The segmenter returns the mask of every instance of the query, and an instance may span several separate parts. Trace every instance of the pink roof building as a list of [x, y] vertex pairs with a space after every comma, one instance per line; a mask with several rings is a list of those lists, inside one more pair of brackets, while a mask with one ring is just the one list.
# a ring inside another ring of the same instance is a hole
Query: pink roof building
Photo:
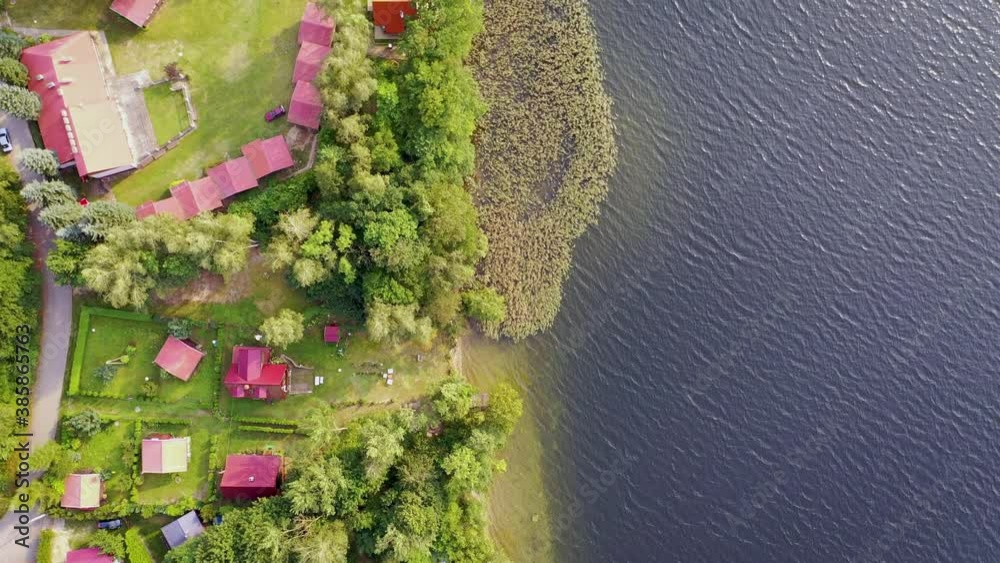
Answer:
[[293, 73], [293, 82], [303, 81], [312, 82], [320, 72], [324, 60], [331, 50], [331, 47], [309, 42], [303, 42], [297, 56]]
[[165, 342], [155, 359], [154, 363], [172, 375], [184, 381], [189, 380], [205, 354], [190, 341], [182, 340], [170, 335]]
[[298, 38], [300, 44], [308, 42], [329, 47], [332, 43], [335, 31], [336, 24], [334, 19], [326, 14], [315, 2], [307, 2], [304, 14], [301, 20]]
[[92, 510], [100, 507], [104, 487], [99, 474], [71, 474], [66, 477], [64, 483], [64, 492], [60, 503], [63, 508], [86, 510]]
[[159, 474], [178, 473], [187, 472], [191, 453], [190, 446], [190, 437], [175, 438], [166, 436], [161, 437], [157, 436], [143, 440], [141, 449], [142, 473]]
[[276, 495], [278, 491], [279, 478], [282, 470], [282, 457], [267, 455], [228, 455], [220, 486], [223, 498], [231, 500], [249, 500]]
[[279, 400], [287, 397], [288, 385], [288, 370], [286, 364], [270, 364], [271, 350], [265, 347], [255, 347], [235, 346], [232, 353], [231, 364], [224, 378], [223, 383], [233, 398], [248, 398], [262, 400]]
[[163, 0], [114, 0], [110, 8], [111, 10], [127, 19], [136, 25], [141, 27], [145, 27], [154, 14], [157, 9]]
[[288, 122], [312, 129], [319, 129], [323, 105], [319, 90], [311, 82], [298, 81], [293, 92], [288, 113]]
[[186, 220], [201, 213], [221, 208], [223, 204], [221, 200], [218, 187], [210, 177], [206, 177], [193, 181], [187, 181], [169, 188], [173, 198], [177, 199]]
[[218, 187], [218, 195], [222, 200], [258, 186], [257, 180], [249, 161], [246, 157], [238, 157], [224, 162], [206, 171], [208, 175]]
[[98, 548], [87, 548], [71, 551], [67, 553], [66, 563], [116, 563], [119, 561], [112, 556], [105, 554]]
[[24, 49], [20, 60], [29, 70], [29, 82], [27, 87], [41, 98], [42, 106], [38, 122], [45, 147], [55, 152], [62, 167], [75, 165], [81, 177], [99, 178], [136, 168], [135, 159], [127, 137], [121, 111], [112, 96], [94, 38], [87, 32], [81, 31], [52, 41]]
[[258, 180], [270, 174], [293, 166], [294, 162], [287, 144], [283, 136], [279, 135], [266, 139], [257, 139], [242, 147], [242, 153], [249, 162], [254, 175]]
[[171, 196], [162, 200], [151, 202], [145, 202], [136, 208], [136, 216], [140, 220], [152, 215], [167, 214], [171, 215], [180, 220], [185, 220], [187, 217], [181, 205], [180, 201]]
[[335, 325], [328, 325], [324, 327], [324, 342], [329, 343], [339, 343], [339, 327]]

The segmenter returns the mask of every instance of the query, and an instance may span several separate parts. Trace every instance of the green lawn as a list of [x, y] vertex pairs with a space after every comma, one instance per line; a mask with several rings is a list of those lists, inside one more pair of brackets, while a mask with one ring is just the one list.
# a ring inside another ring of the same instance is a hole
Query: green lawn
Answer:
[[142, 520], [135, 519], [135, 525], [130, 519], [130, 527], [137, 527], [146, 545], [155, 561], [162, 561], [170, 549], [162, 535], [161, 528], [174, 520], [174, 517], [162, 515], [157, 515], [150, 518]]
[[122, 444], [133, 439], [133, 424], [123, 421], [108, 424], [103, 430], [87, 440], [79, 449], [81, 457], [75, 470], [81, 470], [88, 469], [97, 472], [110, 472], [110, 478], [105, 482], [107, 498], [102, 504], [113, 503], [127, 496], [131, 487], [132, 461], [123, 459]]
[[194, 424], [190, 426], [162, 425], [143, 425], [144, 436], [156, 433], [168, 433], [178, 437], [191, 436], [191, 457], [187, 472], [175, 474], [143, 474], [143, 483], [139, 488], [139, 504], [168, 504], [187, 497], [205, 498], [208, 491], [209, 477], [209, 459], [211, 444], [211, 438], [217, 425], [213, 419], [193, 419]]
[[109, 0], [22, 0], [8, 10], [16, 25], [80, 29], [101, 29], [106, 32], [118, 73], [124, 74], [147, 69], [155, 79], [163, 75], [163, 66], [174, 61], [189, 76], [193, 102], [199, 118], [197, 130], [185, 138], [176, 149], [115, 186], [114, 192], [118, 199], [133, 205], [165, 196], [172, 181], [202, 177], [204, 169], [240, 153], [240, 147], [256, 138], [284, 133], [288, 128], [287, 119], [266, 123], [263, 117], [267, 110], [281, 103], [287, 104], [292, 90], [291, 76], [297, 51], [297, 29], [305, 4], [304, 0], [168, 0], [158, 12], [146, 30], [141, 30], [108, 10]]
[[[91, 331], [87, 335], [80, 387], [82, 391], [104, 392], [136, 397], [140, 396], [144, 385], [148, 381], [154, 381], [159, 387], [158, 398], [163, 401], [203, 407], [210, 406], [217, 375], [212, 341], [217, 338], [215, 329], [197, 328], [191, 338], [200, 344], [206, 353], [193, 376], [187, 383], [169, 375], [161, 375], [160, 368], [153, 363], [168, 334], [166, 324], [154, 321], [143, 321], [105, 317], [95, 313], [91, 319]], [[120, 366], [117, 373], [108, 384], [94, 376], [94, 370], [108, 360], [121, 356], [129, 345], [135, 346], [136, 350], [127, 365]]]
[[162, 83], [144, 90], [145, 101], [152, 119], [158, 145], [163, 145], [186, 128], [188, 124], [188, 118], [182, 93], [178, 91], [172, 91], [170, 83]]

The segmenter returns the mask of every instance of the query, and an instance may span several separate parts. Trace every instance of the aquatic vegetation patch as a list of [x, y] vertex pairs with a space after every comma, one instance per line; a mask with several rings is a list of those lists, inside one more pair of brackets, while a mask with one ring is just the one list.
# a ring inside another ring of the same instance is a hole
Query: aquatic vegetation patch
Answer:
[[572, 0], [546, 0], [539, 4], [487, 1], [485, 7], [485, 30], [478, 36], [470, 61], [489, 109], [477, 132], [478, 182], [475, 194], [481, 225], [490, 240], [490, 250], [481, 268], [482, 279], [507, 299], [507, 314], [504, 322], [483, 324], [487, 333], [521, 339], [551, 326], [562, 300], [562, 285], [570, 268], [574, 241], [596, 220], [616, 158], [610, 100], [603, 88], [603, 77], [595, 31], [586, 4]]

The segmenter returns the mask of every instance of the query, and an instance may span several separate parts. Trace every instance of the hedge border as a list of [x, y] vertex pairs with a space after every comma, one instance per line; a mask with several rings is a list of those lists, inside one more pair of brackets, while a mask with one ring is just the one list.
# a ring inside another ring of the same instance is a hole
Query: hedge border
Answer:
[[81, 310], [75, 342], [67, 392], [69, 396], [79, 395], [82, 367], [85, 354], [87, 337], [90, 331], [91, 317], [95, 316], [147, 322], [157, 322], [152, 315], [141, 313], [96, 307], [84, 306]]

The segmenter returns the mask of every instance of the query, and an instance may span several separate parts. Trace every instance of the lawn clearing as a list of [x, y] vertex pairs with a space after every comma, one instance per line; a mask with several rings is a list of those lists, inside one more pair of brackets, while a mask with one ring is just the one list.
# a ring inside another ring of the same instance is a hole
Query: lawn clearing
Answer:
[[110, 476], [105, 482], [107, 498], [102, 504], [112, 504], [127, 497], [132, 483], [132, 464], [131, 455], [127, 461], [123, 455], [122, 444], [132, 440], [134, 428], [132, 424], [124, 421], [117, 421], [106, 425], [104, 429], [87, 440], [79, 449], [81, 458], [74, 471], [87, 469]]
[[188, 118], [182, 92], [171, 90], [171, 83], [163, 83], [147, 88], [143, 91], [146, 104], [153, 123], [157, 144], [162, 146], [188, 126]]
[[187, 472], [172, 474], [143, 474], [143, 483], [139, 488], [139, 503], [154, 505], [169, 504], [187, 497], [205, 498], [208, 492], [209, 480], [209, 460], [212, 436], [216, 431], [217, 421], [211, 418], [193, 419], [193, 426], [165, 425], [143, 425], [143, 437], [158, 433], [170, 434], [177, 437], [191, 437], [191, 455]]
[[[93, 313], [90, 322], [91, 331], [87, 333], [80, 382], [80, 389], [84, 392], [101, 392], [127, 397], [137, 397], [142, 394], [144, 385], [151, 381], [159, 387], [155, 397], [160, 401], [206, 407], [211, 405], [217, 374], [212, 342], [217, 338], [215, 329], [196, 328], [191, 338], [201, 345], [206, 354], [189, 381], [185, 382], [169, 375], [162, 375], [159, 367], [153, 363], [168, 334], [166, 324], [161, 322], [114, 318]], [[110, 382], [106, 383], [95, 375], [95, 370], [110, 360], [122, 356], [130, 345], [136, 347], [127, 365], [118, 366], [118, 371]]]

